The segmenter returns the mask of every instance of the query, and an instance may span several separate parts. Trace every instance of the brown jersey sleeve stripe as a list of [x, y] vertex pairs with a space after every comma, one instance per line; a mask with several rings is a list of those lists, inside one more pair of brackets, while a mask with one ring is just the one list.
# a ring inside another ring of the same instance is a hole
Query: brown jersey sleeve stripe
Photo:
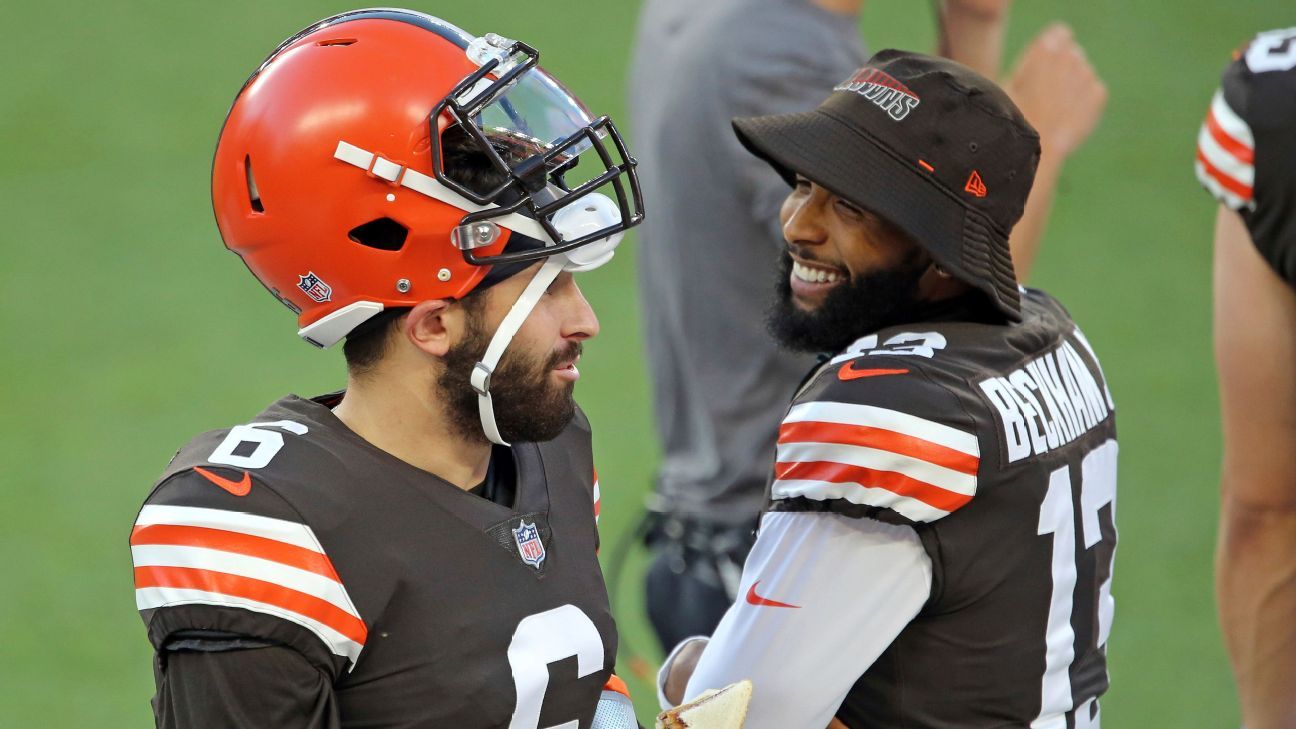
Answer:
[[313, 531], [304, 523], [227, 509], [151, 504], [142, 508], [131, 537], [131, 551], [135, 569], [137, 607], [142, 611], [182, 605], [202, 604], [240, 608], [294, 622], [314, 632], [334, 654], [356, 660], [365, 643], [367, 629], [336, 570]]
[[[816, 481], [835, 484], [855, 484], [864, 489], [882, 489], [896, 496], [913, 499], [945, 512], [952, 512], [969, 502], [973, 496], [953, 492], [898, 473], [833, 462], [802, 462], [786, 463], [780, 462], [775, 465], [775, 478], [780, 481]], [[867, 500], [872, 506], [889, 506], [887, 496]]]
[[201, 527], [154, 524], [134, 527], [130, 542], [131, 546], [162, 545], [195, 547], [234, 553], [267, 560], [314, 573], [339, 583], [340, 579], [326, 555], [301, 547], [258, 536], [217, 529]]
[[808, 442], [829, 443], [867, 447], [899, 454], [927, 462], [962, 473], [975, 475], [979, 466], [979, 457], [913, 436], [875, 427], [811, 421], [801, 421], [781, 425], [778, 443], [804, 443]]
[[367, 628], [358, 617], [319, 597], [294, 590], [267, 581], [236, 575], [195, 568], [146, 566], [134, 568], [136, 588], [174, 588], [197, 591], [243, 599], [275, 607], [302, 616], [326, 626], [362, 646], [367, 638]]

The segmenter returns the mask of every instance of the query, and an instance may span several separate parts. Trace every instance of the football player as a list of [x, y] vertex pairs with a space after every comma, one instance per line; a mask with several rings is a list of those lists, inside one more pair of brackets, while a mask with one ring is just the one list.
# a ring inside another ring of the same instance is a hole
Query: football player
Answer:
[[667, 699], [688, 698], [746, 676], [754, 682], [747, 729], [838, 726], [935, 728], [1000, 726], [1097, 727], [1100, 695], [1107, 689], [1105, 646], [1111, 626], [1117, 443], [1114, 409], [1097, 357], [1061, 303], [1044, 292], [1018, 288], [1007, 240], [1028, 198], [1040, 152], [1039, 138], [1007, 95], [993, 83], [953, 61], [888, 49], [841, 83], [818, 109], [803, 113], [738, 119], [733, 124], [743, 145], [777, 170], [792, 188], [781, 209], [785, 270], [770, 328], [782, 343], [828, 354], [799, 389], [781, 424], [768, 506], [736, 600], [711, 639], [686, 642], [663, 672]]
[[1244, 722], [1249, 729], [1272, 729], [1296, 726], [1296, 541], [1296, 388], [1291, 369], [1296, 359], [1296, 179], [1291, 162], [1296, 154], [1296, 28], [1262, 33], [1252, 40], [1226, 69], [1198, 136], [1195, 173], [1220, 204], [1215, 229], [1215, 349], [1218, 368], [1224, 441], [1221, 510], [1216, 579], [1220, 616], [1239, 691]]
[[285, 41], [258, 67], [235, 98], [220, 135], [212, 172], [213, 203], [223, 241], [271, 293], [298, 315], [300, 337], [321, 348], [345, 340], [347, 390], [314, 398], [285, 397], [243, 423], [200, 435], [180, 450], [146, 500], [130, 537], [137, 601], [156, 655], [156, 720], [160, 727], [590, 727], [615, 660], [617, 637], [596, 555], [598, 497], [587, 421], [571, 400], [582, 343], [598, 331], [598, 322], [571, 275], [608, 261], [624, 231], [642, 218], [634, 166], [613, 123], [595, 117], [538, 63], [533, 47], [493, 35], [475, 37], [446, 22], [417, 12], [383, 9], [349, 12], [320, 21]]
[[[790, 394], [815, 361], [812, 355], [782, 350], [765, 335], [766, 281], [778, 275], [777, 255], [783, 244], [775, 218], [787, 190], [774, 171], [745, 152], [728, 130], [730, 118], [798, 111], [817, 105], [826, 90], [864, 64], [868, 57], [860, 37], [862, 0], [645, 0], [641, 6], [627, 98], [645, 188], [656, 214], [639, 233], [638, 265], [645, 340], [657, 433], [662, 449], [646, 532], [655, 557], [645, 580], [646, 611], [665, 650], [691, 634], [710, 634], [736, 596], [742, 564], [753, 541], [780, 419]], [[1026, 47], [1005, 86], [1043, 138], [1041, 160], [1028, 206], [1012, 235], [1015, 268], [1024, 281], [1048, 220], [1051, 201], [1064, 164], [1094, 128], [1105, 104], [1105, 90], [1069, 29], [1056, 24], [1040, 32]], [[998, 76], [1011, 0], [931, 0], [939, 34], [939, 53], [991, 76]], [[886, 34], [886, 28], [863, 18], [871, 33]], [[909, 13], [922, 13], [922, 2], [907, 2]]]

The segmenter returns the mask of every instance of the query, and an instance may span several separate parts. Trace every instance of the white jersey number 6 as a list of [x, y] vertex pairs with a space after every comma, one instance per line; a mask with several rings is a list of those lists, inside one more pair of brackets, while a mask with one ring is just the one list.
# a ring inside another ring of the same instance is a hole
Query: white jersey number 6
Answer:
[[[297, 435], [305, 435], [308, 431], [307, 426], [294, 421], [282, 420], [271, 422], [243, 424], [232, 427], [226, 437], [207, 459], [210, 463], [227, 465], [245, 469], [256, 469], [265, 467], [284, 446], [283, 434], [268, 428], [278, 428]], [[236, 453], [245, 444], [255, 445], [251, 451], [241, 455]]]
[[[585, 677], [601, 669], [605, 658], [603, 641], [594, 623], [579, 607], [569, 604], [523, 618], [517, 626], [508, 650], [508, 658], [515, 684], [517, 698], [509, 729], [537, 729], [542, 706], [549, 679], [548, 664], [573, 656], [577, 657], [577, 678]], [[545, 729], [578, 729], [580, 723], [574, 719]]]

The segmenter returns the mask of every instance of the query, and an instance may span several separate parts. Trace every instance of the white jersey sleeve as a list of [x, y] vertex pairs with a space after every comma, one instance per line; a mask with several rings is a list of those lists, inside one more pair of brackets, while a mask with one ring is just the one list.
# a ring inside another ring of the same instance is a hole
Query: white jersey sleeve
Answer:
[[748, 677], [753, 683], [753, 697], [745, 729], [827, 726], [850, 688], [920, 610], [931, 593], [932, 563], [912, 527], [821, 512], [775, 512], [765, 515], [757, 541], [745, 565], [738, 599], [725, 615], [701, 657], [686, 690], [686, 700]]

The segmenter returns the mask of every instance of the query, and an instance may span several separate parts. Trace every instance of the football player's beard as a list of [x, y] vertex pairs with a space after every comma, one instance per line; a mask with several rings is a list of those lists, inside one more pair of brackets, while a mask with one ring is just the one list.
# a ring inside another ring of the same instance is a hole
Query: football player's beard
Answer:
[[[490, 379], [490, 389], [497, 429], [504, 440], [510, 443], [547, 441], [557, 437], [574, 418], [573, 382], [556, 382], [551, 373], [555, 368], [578, 357], [582, 348], [580, 342], [572, 342], [542, 361], [516, 349], [507, 349]], [[462, 433], [471, 433], [485, 439], [478, 410], [478, 396], [468, 380], [474, 365], [483, 358], [493, 333], [486, 332], [479, 312], [470, 306], [467, 310], [465, 338], [443, 357], [444, 369], [438, 379], [438, 386], [446, 400], [449, 419]]]
[[795, 305], [791, 288], [792, 259], [786, 251], [782, 254], [775, 298], [767, 314], [767, 330], [783, 347], [800, 352], [839, 352], [859, 338], [885, 327], [908, 322], [921, 308], [918, 292], [918, 283], [929, 264], [929, 259], [920, 250], [916, 250], [896, 267], [852, 277], [829, 290], [818, 307], [808, 312]]

